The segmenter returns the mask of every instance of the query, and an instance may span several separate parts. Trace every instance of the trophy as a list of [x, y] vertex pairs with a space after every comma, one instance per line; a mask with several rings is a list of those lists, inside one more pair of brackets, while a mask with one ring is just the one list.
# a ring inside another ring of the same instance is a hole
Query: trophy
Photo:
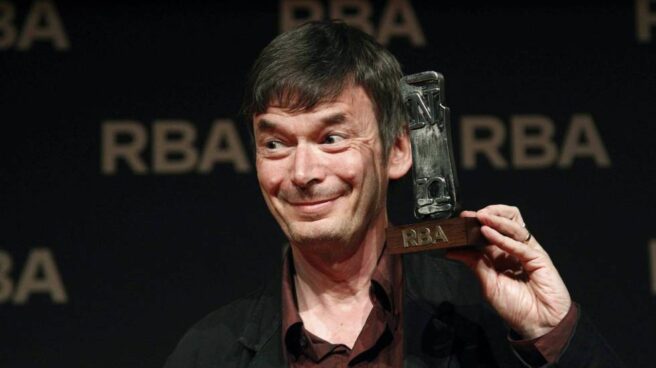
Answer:
[[477, 245], [484, 243], [480, 228], [480, 223], [474, 218], [450, 218], [460, 212], [458, 186], [452, 147], [449, 108], [444, 105], [444, 77], [433, 70], [405, 76], [401, 80], [401, 90], [404, 100], [412, 149], [413, 165], [413, 178], [414, 216], [421, 222], [405, 225], [387, 227], [387, 243], [390, 253], [395, 254]]

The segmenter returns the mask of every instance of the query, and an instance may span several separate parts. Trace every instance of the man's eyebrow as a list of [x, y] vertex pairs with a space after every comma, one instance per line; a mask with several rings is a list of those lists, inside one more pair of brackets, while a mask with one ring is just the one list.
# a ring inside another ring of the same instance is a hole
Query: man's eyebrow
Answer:
[[[346, 114], [341, 112], [337, 112], [321, 118], [320, 121], [322, 125], [327, 126], [338, 125], [344, 123], [347, 119]], [[265, 119], [261, 119], [256, 123], [257, 131], [268, 132], [276, 130], [278, 124], [274, 122]]]
[[276, 123], [269, 121], [265, 119], [262, 119], [257, 122], [257, 130], [260, 131], [273, 131], [277, 125]]
[[344, 123], [347, 119], [346, 113], [338, 112], [333, 114], [332, 114], [325, 117], [321, 118], [321, 122], [322, 124], [327, 126], [336, 125]]

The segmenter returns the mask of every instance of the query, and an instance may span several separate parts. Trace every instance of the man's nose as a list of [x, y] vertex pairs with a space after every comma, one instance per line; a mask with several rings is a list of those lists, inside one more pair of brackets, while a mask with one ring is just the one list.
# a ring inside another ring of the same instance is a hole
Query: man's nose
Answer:
[[301, 187], [305, 187], [315, 182], [321, 182], [325, 177], [325, 170], [319, 152], [317, 152], [317, 148], [305, 142], [299, 142], [295, 150], [293, 168], [292, 167], [291, 179], [294, 185]]

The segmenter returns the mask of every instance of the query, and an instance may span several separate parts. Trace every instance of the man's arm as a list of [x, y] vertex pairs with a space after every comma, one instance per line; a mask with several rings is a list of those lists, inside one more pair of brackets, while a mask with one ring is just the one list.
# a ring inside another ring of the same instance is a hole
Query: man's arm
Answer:
[[516, 207], [501, 205], [492, 205], [476, 212], [463, 211], [461, 217], [475, 217], [482, 223], [481, 232], [490, 244], [479, 250], [453, 251], [448, 253], [447, 257], [462, 261], [472, 269], [480, 281], [484, 296], [506, 323], [524, 338], [531, 339], [544, 335], [556, 327], [565, 316], [570, 308], [571, 300], [569, 293], [559, 274], [548, 255], [535, 238], [529, 235], [519, 211]]
[[480, 249], [456, 250], [448, 252], [446, 257], [464, 262], [476, 275], [481, 285], [484, 296], [501, 317], [516, 334], [513, 347], [523, 361], [532, 365], [540, 365], [539, 356], [544, 359], [543, 363], [559, 362], [566, 366], [590, 366], [605, 361], [604, 366], [613, 367], [622, 366], [616, 356], [588, 321], [581, 321], [579, 307], [573, 307], [569, 292], [547, 253], [526, 228], [520, 212], [516, 207], [501, 205], [492, 205], [478, 211], [463, 211], [461, 217], [476, 217], [482, 223], [481, 232], [490, 244]]

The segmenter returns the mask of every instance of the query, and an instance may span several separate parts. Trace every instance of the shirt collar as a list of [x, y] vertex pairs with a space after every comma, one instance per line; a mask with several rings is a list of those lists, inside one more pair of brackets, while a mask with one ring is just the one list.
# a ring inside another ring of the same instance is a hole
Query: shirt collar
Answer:
[[[401, 293], [403, 280], [402, 273], [402, 263], [400, 258], [389, 254], [385, 248], [381, 255], [372, 275], [372, 293], [383, 308], [393, 316], [392, 320], [398, 320], [402, 299]], [[290, 247], [283, 258], [282, 277], [282, 327], [283, 339], [290, 352], [298, 354], [303, 347], [298, 343], [308, 336], [303, 336], [303, 323], [298, 310], [294, 279], [295, 271], [292, 253]], [[395, 330], [397, 326], [394, 322], [390, 329]]]

